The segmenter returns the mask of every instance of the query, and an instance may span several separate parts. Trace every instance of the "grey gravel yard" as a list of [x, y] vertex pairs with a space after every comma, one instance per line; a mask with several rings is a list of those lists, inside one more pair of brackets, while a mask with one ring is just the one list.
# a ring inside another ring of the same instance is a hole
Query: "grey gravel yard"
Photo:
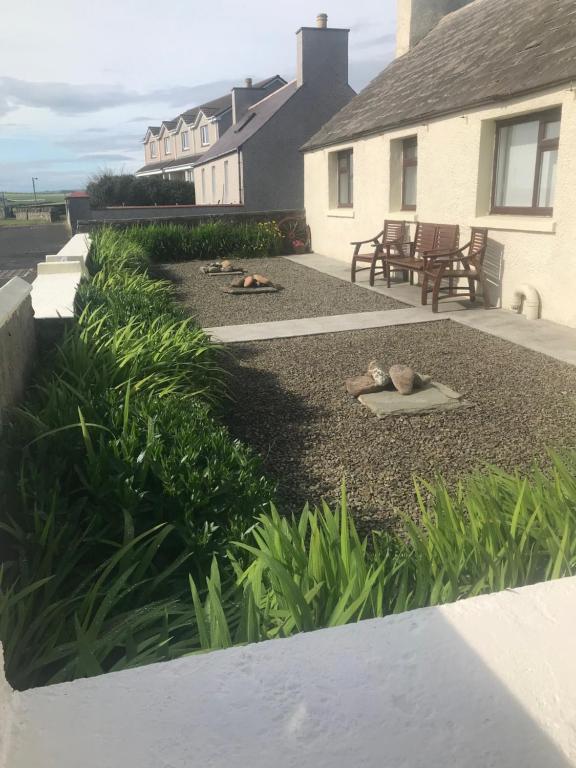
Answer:
[[[528, 468], [534, 459], [546, 461], [546, 447], [576, 446], [576, 368], [447, 320], [443, 322], [231, 345], [234, 403], [224, 416], [233, 434], [257, 449], [264, 458], [266, 472], [279, 481], [281, 509], [298, 511], [306, 500], [336, 499], [344, 475], [352, 508], [364, 527], [379, 528], [398, 525], [399, 511], [418, 516], [412, 481], [413, 474], [431, 479], [440, 472], [452, 482], [464, 473], [492, 463], [507, 469]], [[473, 406], [448, 413], [378, 420], [344, 391], [344, 378], [363, 372], [374, 357], [390, 363], [405, 363], [462, 393]]]
[[210, 277], [200, 273], [200, 267], [210, 262], [200, 261], [160, 265], [153, 270], [156, 275], [175, 282], [178, 297], [202, 326], [207, 327], [335, 315], [359, 312], [400, 309], [407, 305], [292, 262], [281, 257], [251, 259], [234, 259], [234, 264], [242, 267], [248, 274], [259, 273], [269, 277], [274, 283], [284, 288], [276, 294], [232, 295], [222, 293], [221, 288], [229, 284], [233, 277]]

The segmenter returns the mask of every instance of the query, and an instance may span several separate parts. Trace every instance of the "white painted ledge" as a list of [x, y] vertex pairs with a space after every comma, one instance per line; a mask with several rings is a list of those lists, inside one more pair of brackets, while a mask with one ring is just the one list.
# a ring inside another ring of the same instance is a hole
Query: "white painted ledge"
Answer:
[[184, 659], [15, 695], [16, 713], [8, 768], [189, 768], [196, 765], [217, 768], [566, 768], [576, 765], [576, 657], [574, 653], [576, 577], [362, 623]]
[[40, 274], [34, 281], [32, 285], [32, 303], [35, 319], [40, 320], [44, 319], [71, 318], [74, 314], [73, 308], [76, 293], [81, 276], [80, 269], [74, 271], [57, 274]]
[[0, 327], [2, 327], [12, 316], [31, 292], [31, 285], [26, 281], [18, 277], [14, 277], [5, 284], [4, 286], [0, 287]]
[[58, 256], [68, 258], [72, 256], [81, 256], [84, 260], [89, 252], [91, 241], [89, 234], [77, 234], [72, 237], [63, 247], [58, 253]]
[[493, 214], [475, 218], [473, 225], [476, 227], [485, 227], [492, 230], [513, 231], [540, 233], [555, 233], [556, 229], [556, 221], [549, 217], [516, 215], [507, 215]]

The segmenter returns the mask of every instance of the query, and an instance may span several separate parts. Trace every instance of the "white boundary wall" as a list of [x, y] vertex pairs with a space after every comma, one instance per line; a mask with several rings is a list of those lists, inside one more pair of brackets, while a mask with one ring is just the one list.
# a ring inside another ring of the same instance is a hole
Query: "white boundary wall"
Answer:
[[72, 237], [56, 255], [47, 255], [44, 263], [38, 264], [38, 276], [32, 286], [32, 302], [36, 319], [71, 318], [74, 313], [74, 300], [79, 282], [86, 269], [85, 263], [90, 247], [90, 236], [85, 234], [77, 234]]
[[193, 768], [463, 768], [565, 768], [576, 765], [576, 611], [576, 577], [437, 607], [259, 644], [185, 658], [180, 660], [14, 695], [16, 711], [7, 768]]
[[0, 289], [0, 429], [2, 424], [2, 410], [16, 403], [22, 394], [27, 374], [31, 367], [36, 350], [34, 320], [30, 296], [31, 288], [30, 284], [16, 276]]

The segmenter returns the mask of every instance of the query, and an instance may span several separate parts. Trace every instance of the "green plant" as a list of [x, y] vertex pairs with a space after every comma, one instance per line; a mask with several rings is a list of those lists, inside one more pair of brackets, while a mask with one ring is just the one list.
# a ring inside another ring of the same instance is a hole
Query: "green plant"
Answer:
[[136, 206], [194, 204], [196, 199], [193, 182], [172, 180], [158, 177], [139, 177], [129, 174], [102, 171], [90, 179], [87, 185], [86, 190], [90, 196], [93, 207], [100, 208], [111, 206]]

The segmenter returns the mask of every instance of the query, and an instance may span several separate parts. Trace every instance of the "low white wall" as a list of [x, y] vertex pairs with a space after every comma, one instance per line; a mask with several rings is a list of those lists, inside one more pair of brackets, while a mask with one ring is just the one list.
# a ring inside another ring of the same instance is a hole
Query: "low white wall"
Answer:
[[30, 284], [16, 276], [0, 289], [0, 429], [2, 424], [2, 410], [16, 403], [21, 397], [27, 376], [33, 361], [36, 348], [33, 311], [30, 296], [31, 288]]
[[193, 766], [217, 768], [435, 768], [564, 768], [576, 765], [576, 657], [574, 653], [576, 577], [362, 623], [188, 658], [116, 674], [16, 694], [17, 713], [8, 768], [189, 768]]
[[86, 260], [90, 247], [90, 236], [86, 234], [77, 234], [72, 237], [56, 255], [47, 255], [44, 263], [38, 264], [38, 275], [32, 286], [32, 302], [36, 319], [43, 320], [73, 317], [74, 311], [73, 306], [78, 285], [82, 275], [86, 273]]
[[10, 747], [10, 741], [13, 724], [14, 696], [12, 690], [5, 679], [4, 670], [2, 646], [0, 644], [0, 768], [6, 768]]

